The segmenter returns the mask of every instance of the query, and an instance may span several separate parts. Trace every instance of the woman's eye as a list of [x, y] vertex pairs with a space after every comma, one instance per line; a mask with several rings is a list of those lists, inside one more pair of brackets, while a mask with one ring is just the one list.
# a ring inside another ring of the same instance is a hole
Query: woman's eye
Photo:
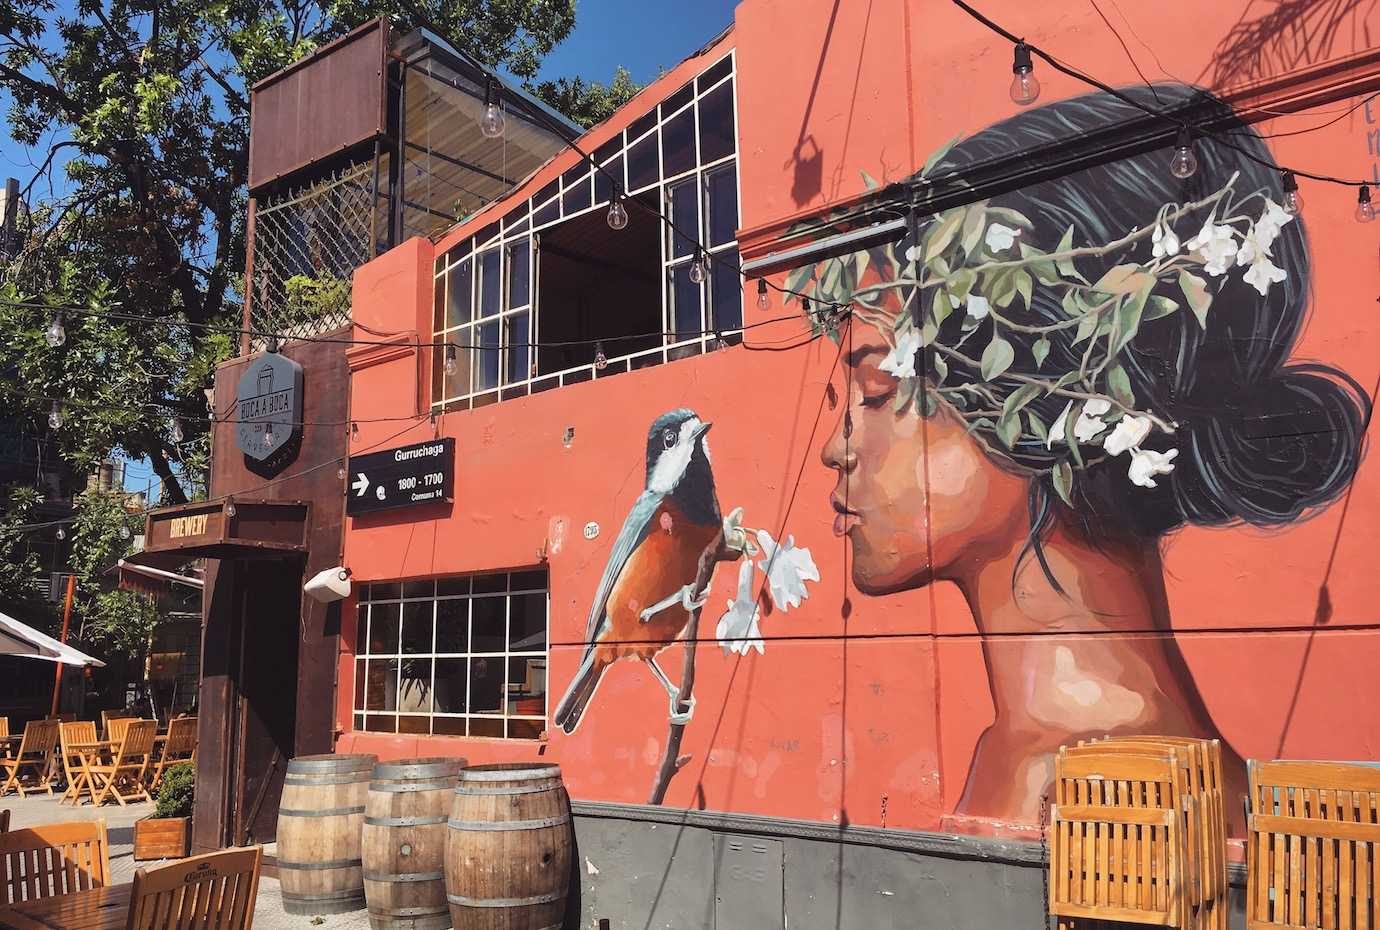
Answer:
[[894, 395], [894, 391], [890, 390], [877, 394], [870, 395], [865, 393], [860, 396], [860, 405], [867, 408], [879, 408], [885, 405]]

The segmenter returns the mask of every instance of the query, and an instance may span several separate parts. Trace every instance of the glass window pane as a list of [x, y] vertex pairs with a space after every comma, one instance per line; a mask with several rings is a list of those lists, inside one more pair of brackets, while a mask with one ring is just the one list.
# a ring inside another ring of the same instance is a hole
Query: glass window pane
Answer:
[[693, 83], [688, 83], [660, 103], [660, 110], [663, 120], [683, 107], [694, 95], [695, 91]]
[[507, 736], [511, 739], [527, 739], [531, 740], [538, 739], [545, 726], [545, 720], [509, 719], [507, 723]]
[[655, 109], [645, 114], [632, 122], [627, 131], [627, 139], [632, 140], [636, 140], [649, 130], [654, 127], [658, 118], [658, 112]]
[[436, 650], [437, 654], [454, 653], [462, 653], [468, 651], [469, 600], [464, 598], [440, 599], [436, 605]]
[[477, 653], [482, 652], [504, 652], [506, 629], [506, 596], [497, 596], [475, 597], [472, 601], [472, 651]]
[[706, 164], [734, 153], [736, 146], [736, 140], [733, 107], [733, 81], [728, 81], [699, 100], [699, 114], [700, 164]]
[[741, 329], [742, 323], [742, 289], [736, 261], [737, 257], [736, 249], [715, 255], [722, 255], [722, 259], [710, 263], [711, 310], [712, 328], [719, 330]]
[[399, 650], [399, 625], [400, 605], [396, 603], [373, 603], [371, 607], [371, 615], [369, 649], [370, 654], [382, 654], [386, 655], [397, 654]]
[[502, 592], [508, 590], [508, 576], [504, 573], [490, 574], [472, 576], [474, 594]]
[[505, 342], [508, 347], [507, 367], [505, 374], [505, 383], [512, 383], [526, 380], [530, 376], [529, 361], [531, 352], [530, 341], [530, 316], [527, 311], [512, 315], [504, 320], [508, 332]]
[[492, 718], [472, 717], [469, 721], [469, 735], [479, 737], [502, 738], [504, 734], [504, 721], [502, 717]]
[[730, 73], [732, 66], [732, 56], [726, 56], [703, 72], [697, 79], [696, 83], [698, 90], [702, 92], [720, 79]]
[[526, 306], [530, 301], [530, 243], [527, 239], [509, 245], [509, 264], [508, 268], [509, 288], [508, 308], [515, 308]]
[[534, 226], [538, 226], [555, 221], [560, 218], [560, 201], [558, 197], [538, 209], [533, 214], [533, 222]]
[[432, 709], [432, 669], [433, 661], [429, 656], [422, 658], [410, 658], [402, 660], [399, 693], [398, 710], [405, 713], [430, 713]]
[[736, 180], [736, 166], [730, 163], [721, 168], [717, 168], [706, 176], [707, 227], [709, 247], [713, 247], [725, 244], [735, 238], [738, 220]]
[[567, 186], [562, 196], [562, 206], [564, 215], [569, 216], [574, 213], [587, 208], [591, 203], [591, 181], [588, 172], [578, 179], [570, 178], [565, 182]]
[[546, 647], [546, 635], [547, 623], [545, 594], [527, 594], [523, 595], [512, 595], [509, 600], [509, 651], [544, 651]]
[[438, 579], [437, 585], [438, 589], [437, 594], [443, 596], [447, 595], [468, 594], [470, 590], [470, 582], [467, 576]]
[[432, 732], [436, 735], [455, 735], [462, 736], [466, 734], [466, 717], [433, 717], [432, 722], [433, 728]]
[[671, 269], [672, 329], [675, 335], [672, 341], [678, 341], [700, 335], [702, 328], [700, 309], [700, 286], [689, 278], [690, 263], [684, 263]]
[[500, 323], [496, 319], [488, 323], [480, 324], [477, 328], [478, 337], [476, 353], [478, 360], [474, 376], [474, 391], [480, 391], [497, 387], [499, 380], [500, 346]]
[[426, 580], [403, 582], [402, 595], [405, 599], [430, 598], [435, 594], [435, 584], [433, 580]]
[[502, 711], [502, 693], [504, 685], [505, 661], [502, 657], [495, 656], [491, 657], [477, 656], [470, 659], [470, 711], [478, 713]]
[[692, 254], [699, 237], [698, 230], [698, 214], [699, 200], [696, 179], [690, 178], [669, 187], [667, 196], [670, 218], [674, 228], [670, 231], [672, 256], [676, 258]]
[[509, 658], [507, 692], [507, 712], [511, 714], [544, 716], [546, 711], [546, 658], [522, 657]]
[[695, 167], [695, 139], [694, 106], [669, 119], [662, 127], [662, 155], [664, 176], [671, 177], [689, 170]]
[[355, 666], [354, 699], [353, 707], [357, 710], [365, 710], [364, 699], [367, 676], [367, 664], [366, 660], [361, 659], [356, 661]]
[[398, 720], [398, 728], [397, 732], [407, 734], [429, 734], [429, 727], [430, 717], [423, 715], [415, 716], [401, 716]]
[[659, 177], [657, 132], [652, 134], [629, 148], [627, 157], [628, 187], [631, 192], [657, 182]]
[[471, 318], [472, 300], [472, 280], [473, 274], [471, 261], [467, 259], [461, 263], [451, 268], [448, 273], [446, 329], [468, 322]]
[[604, 170], [595, 174], [595, 203], [607, 203], [610, 199], [615, 182], [620, 190], [626, 190], [626, 185], [623, 173], [623, 158], [621, 155], [604, 166]]
[[396, 707], [396, 695], [397, 659], [370, 659], [367, 664], [366, 695], [366, 709], [393, 711]]
[[400, 586], [398, 582], [389, 582], [387, 583], [376, 583], [371, 586], [369, 595], [370, 599], [375, 601], [379, 600], [396, 599], [400, 597]]
[[436, 276], [434, 284], [434, 302], [433, 331], [438, 332], [445, 327], [445, 287], [446, 277], [444, 273]]
[[470, 393], [471, 380], [474, 352], [471, 347], [474, 339], [474, 327], [470, 326], [453, 332], [446, 339], [454, 347], [441, 350], [442, 356], [440, 368], [444, 382], [444, 398], [462, 397]]
[[438, 713], [462, 713], [466, 712], [467, 660], [463, 658], [445, 659], [435, 659], [434, 709]]
[[395, 716], [383, 714], [378, 715], [369, 715], [366, 719], [365, 730], [372, 732], [376, 732], [391, 733], [396, 732], [397, 721]]
[[403, 605], [403, 622], [401, 634], [401, 652], [407, 654], [432, 653], [432, 634], [433, 600], [426, 601], [408, 602]]
[[533, 571], [513, 572], [510, 576], [510, 589], [514, 591], [545, 591], [547, 583], [547, 572], [540, 570], [532, 570]]
[[499, 249], [492, 249], [480, 255], [481, 269], [480, 284], [481, 288], [480, 317], [495, 316], [501, 308], [502, 284], [500, 275], [501, 253]]
[[356, 654], [366, 654], [368, 650], [367, 628], [368, 616], [368, 604], [359, 604], [357, 610], [355, 648]]

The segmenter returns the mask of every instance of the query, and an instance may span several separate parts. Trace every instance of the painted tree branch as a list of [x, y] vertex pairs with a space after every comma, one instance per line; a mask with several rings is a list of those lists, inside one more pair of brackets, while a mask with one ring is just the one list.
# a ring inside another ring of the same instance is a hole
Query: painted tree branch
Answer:
[[[673, 721], [668, 724], [668, 736], [664, 753], [648, 803], [654, 805], [662, 805], [670, 781], [690, 759], [690, 755], [680, 756], [679, 753], [687, 721], [681, 724]], [[683, 662], [679, 697], [675, 709], [677, 716], [688, 713], [693, 692], [699, 623], [702, 607], [696, 607], [691, 613], [682, 634]], [[735, 561], [742, 556], [742, 552], [728, 546], [722, 529], [700, 555], [691, 601], [698, 602], [704, 599], [718, 562]]]

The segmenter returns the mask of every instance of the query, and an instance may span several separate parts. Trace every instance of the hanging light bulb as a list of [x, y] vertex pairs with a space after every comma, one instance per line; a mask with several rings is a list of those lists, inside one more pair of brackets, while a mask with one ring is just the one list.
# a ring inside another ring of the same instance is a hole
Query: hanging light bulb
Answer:
[[1282, 179], [1282, 185], [1284, 193], [1284, 208], [1289, 214], [1297, 216], [1301, 213], [1303, 206], [1303, 199], [1299, 193], [1297, 181], [1292, 171], [1284, 171]]
[[62, 311], [57, 311], [45, 332], [45, 340], [50, 347], [55, 348], [62, 346], [66, 340], [66, 334], [64, 324], [64, 315]]
[[1361, 223], [1368, 223], [1374, 220], [1376, 215], [1371, 200], [1370, 190], [1368, 184], [1361, 184], [1358, 193], [1358, 205], [1355, 212], [1356, 220]]
[[766, 282], [764, 278], [759, 278], [757, 284], [757, 307], [761, 310], [765, 310], [769, 309], [770, 303]]
[[629, 217], [623, 202], [624, 198], [622, 194], [615, 194], [610, 204], [606, 218], [609, 227], [616, 231], [624, 229], [628, 225]]
[[505, 118], [496, 98], [494, 78], [490, 77], [486, 80], [485, 93], [485, 109], [480, 121], [481, 134], [486, 138], [495, 139], [503, 135], [505, 127]]
[[50, 429], [56, 430], [61, 428], [63, 420], [60, 403], [56, 400], [52, 400], [50, 410], [47, 420]]
[[347, 471], [343, 460], [338, 464], [337, 475], [337, 479], [341, 481], [345, 480], [347, 476]]
[[1033, 62], [1030, 47], [1023, 42], [1018, 42], [1014, 49], [1013, 71], [1014, 75], [1010, 88], [1010, 96], [1013, 102], [1023, 106], [1031, 104], [1038, 98], [1041, 88], [1040, 83], [1033, 73]]
[[1189, 129], [1185, 126], [1181, 126], [1178, 131], [1175, 146], [1175, 150], [1170, 162], [1170, 170], [1172, 175], [1179, 179], [1186, 179], [1190, 177], [1197, 171], [1198, 161], [1193, 149], [1193, 141]]
[[128, 540], [132, 535], [129, 527], [122, 524], [120, 528], [120, 537], [123, 539]]
[[456, 348], [454, 344], [447, 342], [445, 352], [444, 369], [447, 376], [455, 376], [458, 370], [458, 364]]
[[185, 439], [185, 434], [182, 419], [181, 417], [173, 417], [170, 424], [170, 437], [173, 443], [180, 443]]
[[599, 370], [607, 369], [608, 361], [601, 342], [596, 344], [596, 350], [594, 360], [594, 367]]
[[229, 500], [226, 505], [225, 511], [227, 516], [232, 518], [236, 516], [237, 510], [233, 500]]
[[275, 354], [279, 352], [279, 342], [276, 334], [270, 334], [267, 346], [267, 352]]
[[61, 541], [66, 539], [67, 533], [63, 527], [59, 526], [56, 532], [56, 536], [57, 540]]
[[697, 247], [694, 259], [690, 265], [688, 273], [689, 278], [693, 283], [700, 284], [705, 280], [705, 257], [702, 248]]

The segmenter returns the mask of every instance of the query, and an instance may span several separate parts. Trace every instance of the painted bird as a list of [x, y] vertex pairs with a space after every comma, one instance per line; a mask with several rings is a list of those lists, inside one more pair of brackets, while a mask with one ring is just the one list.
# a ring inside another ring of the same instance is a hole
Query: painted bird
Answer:
[[654, 657], [677, 640], [690, 620], [690, 611], [700, 605], [691, 600], [700, 556], [720, 531], [722, 524], [705, 436], [711, 425], [686, 408], [661, 414], [652, 424], [647, 438], [645, 490], [637, 498], [616, 539], [591, 608], [582, 661], [553, 718], [568, 733], [573, 732], [610, 664], [624, 658], [639, 658], [668, 691], [674, 719], [679, 692], [657, 665]]

